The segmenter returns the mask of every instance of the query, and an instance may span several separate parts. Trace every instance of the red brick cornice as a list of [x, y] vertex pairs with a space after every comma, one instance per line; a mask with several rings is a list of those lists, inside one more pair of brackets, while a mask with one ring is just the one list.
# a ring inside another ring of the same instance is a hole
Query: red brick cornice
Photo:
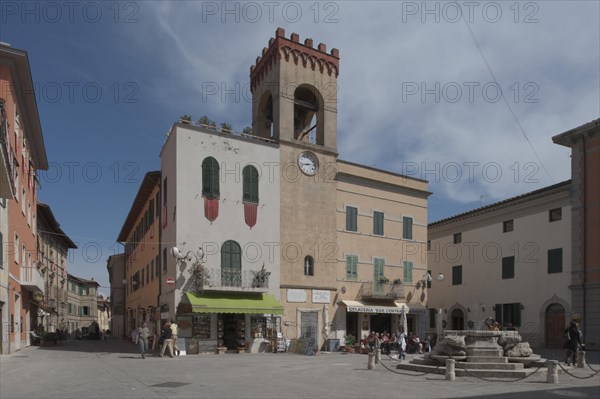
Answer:
[[279, 27], [276, 32], [276, 37], [270, 39], [268, 48], [263, 48], [262, 56], [257, 57], [256, 64], [250, 67], [250, 72], [251, 90], [253, 91], [275, 64], [283, 59], [287, 62], [294, 62], [297, 66], [299, 63], [305, 68], [318, 69], [320, 73], [327, 73], [330, 77], [333, 73], [336, 78], [339, 74], [339, 50], [335, 48], [329, 53], [326, 52], [326, 44], [320, 43], [317, 49], [312, 47], [313, 41], [307, 38], [303, 45], [299, 41], [299, 36], [295, 33], [292, 34], [290, 39], [285, 38], [285, 30]]

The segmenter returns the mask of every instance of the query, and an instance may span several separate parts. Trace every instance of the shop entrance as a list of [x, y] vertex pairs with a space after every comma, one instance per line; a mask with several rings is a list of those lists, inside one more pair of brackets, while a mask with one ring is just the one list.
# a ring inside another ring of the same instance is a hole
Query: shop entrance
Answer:
[[352, 335], [358, 339], [360, 339], [360, 333], [358, 329], [358, 313], [352, 312], [347, 312], [346, 315], [346, 334], [350, 334]]
[[245, 342], [245, 335], [244, 314], [221, 314], [219, 315], [222, 319], [223, 325], [223, 342], [228, 350], [236, 350], [241, 345], [243, 346]]
[[382, 333], [384, 330], [391, 334], [391, 315], [387, 314], [375, 314], [370, 316], [370, 327], [371, 331], [378, 333]]

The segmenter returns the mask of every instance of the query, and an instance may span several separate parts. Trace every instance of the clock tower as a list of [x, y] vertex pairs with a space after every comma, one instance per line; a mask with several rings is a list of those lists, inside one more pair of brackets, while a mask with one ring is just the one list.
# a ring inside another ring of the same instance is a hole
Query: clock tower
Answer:
[[329, 311], [333, 312], [336, 286], [336, 267], [339, 257], [336, 233], [336, 218], [341, 217], [336, 210], [337, 135], [337, 79], [339, 72], [339, 51], [334, 48], [328, 53], [325, 44], [321, 43], [315, 48], [312, 39], [306, 39], [301, 44], [298, 33], [286, 38], [284, 29], [280, 28], [250, 69], [251, 90], [253, 97], [252, 108], [253, 134], [279, 143], [281, 180], [280, 203], [280, 245], [281, 297], [285, 312], [284, 320], [296, 322], [298, 335], [314, 334], [315, 342], [320, 344], [324, 338], [321, 333], [329, 321]]

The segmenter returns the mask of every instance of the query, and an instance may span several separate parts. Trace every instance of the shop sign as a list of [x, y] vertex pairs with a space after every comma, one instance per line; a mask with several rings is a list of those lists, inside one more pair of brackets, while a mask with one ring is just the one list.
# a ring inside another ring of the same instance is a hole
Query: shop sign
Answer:
[[403, 313], [403, 307], [388, 307], [366, 306], [347, 306], [347, 311], [350, 312], [373, 313], [378, 314], [376, 313], [385, 314], [399, 314]]

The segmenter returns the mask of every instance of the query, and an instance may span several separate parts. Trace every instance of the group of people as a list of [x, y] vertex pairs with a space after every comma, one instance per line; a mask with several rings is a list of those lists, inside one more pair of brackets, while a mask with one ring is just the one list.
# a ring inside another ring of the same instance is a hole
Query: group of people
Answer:
[[[159, 342], [161, 345], [159, 357], [163, 357], [166, 349], [168, 349], [169, 357], [173, 358], [174, 355], [179, 356], [181, 352], [177, 345], [178, 326], [174, 320], [165, 322], [161, 331]], [[148, 348], [148, 344], [149, 338], [153, 335], [148, 327], [146, 322], [144, 321], [137, 332], [137, 339], [142, 359], [145, 359]]]
[[435, 344], [435, 337], [427, 336], [426, 341], [421, 341], [419, 336], [410, 332], [407, 335], [404, 331], [402, 325], [397, 332], [390, 335], [385, 329], [382, 333], [377, 333], [373, 331], [367, 336], [364, 336], [361, 342], [363, 345], [371, 350], [381, 349], [381, 353], [384, 354], [390, 355], [392, 351], [397, 351], [400, 359], [406, 359], [406, 353], [417, 353], [422, 354], [431, 350]]
[[576, 364], [576, 356], [578, 351], [583, 348], [582, 339], [582, 333], [579, 328], [575, 321], [571, 321], [569, 325], [564, 332], [565, 340], [564, 349], [566, 349], [566, 357], [565, 364], [567, 365]]

